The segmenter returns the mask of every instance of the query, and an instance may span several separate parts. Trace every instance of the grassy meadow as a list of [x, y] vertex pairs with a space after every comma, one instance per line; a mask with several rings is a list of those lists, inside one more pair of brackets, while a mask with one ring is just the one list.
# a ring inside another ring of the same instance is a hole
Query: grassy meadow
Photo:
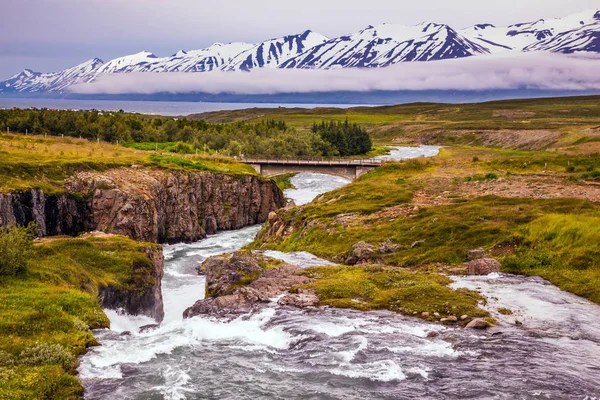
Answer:
[[301, 109], [255, 109], [213, 112], [193, 115], [188, 118], [204, 120], [208, 122], [257, 121], [268, 118], [282, 120], [289, 126], [298, 129], [307, 129], [315, 122], [326, 120], [342, 121], [346, 120], [363, 125], [371, 135], [375, 145], [396, 143], [401, 144], [421, 143], [451, 145], [479, 145], [537, 150], [551, 148], [557, 141], [562, 146], [579, 146], [583, 144], [600, 142], [600, 96], [583, 96], [578, 97], [495, 101], [485, 103], [465, 104], [418, 103], [376, 107], [358, 107], [346, 109], [329, 108]]
[[[448, 273], [466, 262], [468, 250], [482, 247], [491, 255], [499, 259], [505, 272], [541, 276], [563, 289], [600, 303], [600, 239], [597, 226], [600, 221], [600, 191], [595, 178], [600, 175], [600, 158], [599, 154], [571, 155], [553, 151], [522, 151], [458, 146], [443, 149], [437, 158], [390, 163], [363, 176], [349, 185], [321, 196], [312, 204], [280, 213], [287, 226], [295, 227], [290, 237], [277, 237], [264, 228], [253, 246], [284, 251], [307, 251], [342, 264], [356, 243], [365, 242], [375, 245], [388, 241], [398, 247], [394, 252], [376, 252], [369, 258], [371, 263], [417, 271]], [[360, 308], [360, 303], [345, 301], [345, 305]]]
[[40, 188], [49, 193], [64, 192], [63, 181], [77, 171], [102, 171], [112, 168], [127, 168], [135, 165], [151, 168], [196, 171], [206, 171], [236, 175], [247, 174], [256, 175], [255, 170], [244, 164], [234, 162], [231, 158], [219, 156], [189, 155], [174, 154], [161, 151], [147, 151], [137, 150], [111, 144], [91, 142], [84, 139], [48, 137], [28, 135], [0, 134], [0, 192], [20, 191], [32, 188]]
[[77, 239], [64, 237], [49, 238], [36, 242], [27, 254], [27, 265], [25, 271], [14, 276], [0, 276], [0, 383], [0, 399], [79, 399], [83, 394], [83, 388], [75, 375], [79, 357], [90, 346], [99, 345], [90, 329], [105, 328], [110, 324], [97, 299], [99, 287], [110, 286], [118, 288], [135, 290], [151, 283], [152, 263], [145, 253], [148, 247], [159, 249], [158, 245], [135, 242], [125, 237], [114, 236], [106, 238]]

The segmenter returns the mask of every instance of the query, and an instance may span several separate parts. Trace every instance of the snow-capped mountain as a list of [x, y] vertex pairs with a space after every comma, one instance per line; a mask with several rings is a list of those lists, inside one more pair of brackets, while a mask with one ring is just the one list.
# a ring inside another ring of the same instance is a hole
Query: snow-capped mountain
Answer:
[[237, 70], [248, 71], [254, 68], [271, 67], [279, 67], [288, 60], [301, 54], [327, 41], [327, 37], [317, 33], [308, 30], [301, 34], [285, 36], [279, 39], [272, 39], [259, 44], [246, 51], [239, 54], [227, 65], [223, 69], [229, 71], [235, 71]]
[[[585, 36], [594, 37], [594, 32], [600, 32], [600, 11], [586, 11], [565, 17], [517, 24], [506, 27], [496, 27], [490, 24], [481, 24], [459, 31], [465, 37], [487, 48], [491, 52], [512, 51], [547, 51], [560, 52], [595, 51], [588, 48], [585, 42]], [[569, 50], [556, 44], [548, 45], [557, 36], [568, 37], [574, 34], [582, 40], [578, 43], [578, 47], [565, 43]]]
[[93, 81], [103, 74], [142, 72], [166, 73], [174, 72], [247, 71], [257, 68], [291, 68], [314, 69], [353, 68], [380, 68], [403, 62], [421, 62], [477, 56], [500, 52], [528, 52], [541, 51], [561, 53], [600, 53], [600, 10], [592, 10], [564, 17], [516, 24], [501, 28], [490, 24], [480, 24], [461, 30], [456, 30], [446, 24], [424, 23], [413, 26], [386, 24], [368, 27], [358, 32], [331, 39], [309, 30], [302, 33], [269, 40], [256, 44], [241, 43], [215, 44], [205, 49], [186, 51], [181, 50], [169, 57], [160, 57], [145, 51], [104, 62], [97, 58], [63, 71], [52, 73], [39, 73], [27, 69], [0, 83], [0, 92], [30, 93], [65, 92], [74, 84]]
[[442, 25], [430, 23], [423, 23], [412, 27], [390, 24], [384, 24], [376, 27], [370, 26], [356, 33], [327, 41], [283, 63], [281, 68], [303, 68], [384, 67], [401, 62], [414, 61], [426, 61], [465, 57], [477, 54], [486, 54], [487, 50], [483, 47], [468, 40], [446, 25]]
[[97, 71], [103, 66], [102, 60], [95, 58], [73, 67], [59, 72], [51, 73], [44, 73], [34, 72], [27, 69], [20, 73], [15, 75], [7, 80], [0, 83], [0, 92], [60, 92], [67, 89], [71, 85], [78, 83], [91, 81], [96, 75]]

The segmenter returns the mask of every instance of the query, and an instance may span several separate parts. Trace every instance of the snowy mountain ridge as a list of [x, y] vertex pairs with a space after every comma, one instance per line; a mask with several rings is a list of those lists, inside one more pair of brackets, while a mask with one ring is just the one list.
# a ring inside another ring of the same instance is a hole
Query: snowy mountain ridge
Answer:
[[561, 53], [600, 53], [600, 10], [589, 10], [562, 18], [545, 19], [501, 27], [490, 24], [480, 24], [458, 31], [447, 25], [426, 22], [412, 26], [393, 24], [383, 24], [368, 27], [357, 32], [331, 39], [310, 30], [300, 33], [272, 39], [257, 44], [241, 43], [216, 43], [204, 49], [187, 51], [181, 50], [168, 57], [158, 57], [151, 52], [145, 51], [104, 62], [96, 58], [62, 71], [51, 73], [34, 72], [27, 69], [0, 83], [0, 93], [59, 93], [67, 91], [74, 84], [91, 82], [103, 74], [142, 72], [164, 73], [173, 72], [246, 71], [259, 68], [333, 69], [340, 68], [380, 68], [404, 62], [422, 62], [478, 56], [502, 52], [532, 52], [539, 51]]

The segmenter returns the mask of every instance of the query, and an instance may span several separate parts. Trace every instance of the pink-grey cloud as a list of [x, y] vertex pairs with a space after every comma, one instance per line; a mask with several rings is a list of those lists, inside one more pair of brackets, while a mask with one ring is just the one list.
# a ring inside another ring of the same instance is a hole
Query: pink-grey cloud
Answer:
[[251, 72], [165, 73], [124, 73], [99, 76], [94, 82], [78, 84], [71, 88], [73, 92], [83, 94], [148, 94], [160, 92], [185, 93], [191, 92], [245, 94], [306, 93], [315, 92], [343, 91], [406, 90], [410, 91], [427, 90], [480, 90], [503, 89], [580, 90], [600, 90], [600, 57], [585, 55], [571, 56], [545, 53], [515, 54], [472, 57], [461, 59], [431, 62], [405, 63], [385, 68], [372, 69], [299, 70], [277, 69], [258, 69]]

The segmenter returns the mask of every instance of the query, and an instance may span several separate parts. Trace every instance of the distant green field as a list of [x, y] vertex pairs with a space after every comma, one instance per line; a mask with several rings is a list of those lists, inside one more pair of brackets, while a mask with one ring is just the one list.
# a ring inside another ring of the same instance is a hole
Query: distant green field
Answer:
[[210, 122], [255, 121], [271, 118], [284, 121], [290, 126], [299, 129], [307, 129], [315, 122], [323, 120], [346, 120], [363, 125], [368, 129], [376, 144], [388, 143], [392, 141], [418, 142], [425, 141], [443, 144], [488, 144], [483, 140], [478, 143], [476, 138], [466, 137], [462, 134], [505, 130], [517, 132], [534, 131], [549, 131], [556, 132], [566, 139], [565, 143], [569, 144], [577, 140], [582, 142], [599, 140], [596, 135], [600, 136], [600, 96], [584, 96], [576, 97], [495, 101], [483, 103], [462, 104], [419, 103], [389, 106], [371, 107], [298, 109], [253, 109], [213, 112], [193, 115], [188, 118], [201, 119]]

